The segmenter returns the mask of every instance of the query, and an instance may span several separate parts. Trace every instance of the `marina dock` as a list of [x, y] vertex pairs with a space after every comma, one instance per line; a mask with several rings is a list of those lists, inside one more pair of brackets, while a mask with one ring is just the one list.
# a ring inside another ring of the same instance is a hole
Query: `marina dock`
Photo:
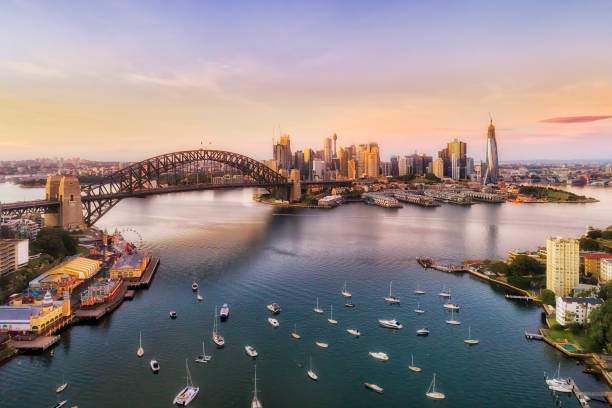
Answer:
[[126, 279], [128, 289], [134, 289], [144, 287], [149, 287], [154, 275], [158, 268], [161, 259], [153, 257], [151, 259], [142, 275], [139, 279]]
[[125, 294], [127, 290], [127, 285], [124, 283], [122, 283], [120, 289], [115, 295], [108, 303], [104, 303], [97, 306], [80, 309], [75, 312], [75, 315], [79, 318], [91, 320], [97, 320], [106, 314], [110, 312], [119, 306], [123, 302]]
[[124, 299], [127, 300], [132, 300], [134, 298], [135, 294], [135, 290], [131, 289], [127, 290], [124, 296]]
[[432, 269], [437, 270], [442, 272], [453, 273], [466, 272], [466, 269], [460, 266], [450, 265], [445, 265], [447, 266], [437, 264], [430, 258], [421, 257], [417, 257], [416, 260], [423, 268], [428, 269]]
[[12, 346], [20, 350], [27, 351], [44, 351], [56, 343], [60, 340], [60, 335], [48, 336], [39, 335], [29, 339], [23, 339], [17, 335], [16, 340], [11, 340]]

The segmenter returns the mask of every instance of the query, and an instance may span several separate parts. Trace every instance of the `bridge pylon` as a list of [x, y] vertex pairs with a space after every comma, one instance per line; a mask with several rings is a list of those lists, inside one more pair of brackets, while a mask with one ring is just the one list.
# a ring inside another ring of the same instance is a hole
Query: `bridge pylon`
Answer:
[[84, 221], [80, 185], [77, 177], [71, 176], [48, 176], [46, 184], [46, 199], [60, 202], [59, 208], [57, 212], [49, 212], [45, 213], [45, 225], [50, 226], [61, 226], [63, 229], [71, 231], [80, 230], [86, 230], [87, 227]]

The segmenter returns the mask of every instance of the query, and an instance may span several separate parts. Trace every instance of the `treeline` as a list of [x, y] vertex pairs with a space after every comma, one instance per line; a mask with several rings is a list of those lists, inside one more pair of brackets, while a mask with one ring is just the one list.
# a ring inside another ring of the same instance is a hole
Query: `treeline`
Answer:
[[538, 199], [545, 199], [553, 201], [574, 201], [585, 200], [587, 197], [579, 195], [564, 190], [547, 187], [537, 186], [520, 186], [518, 192], [519, 194], [531, 196]]
[[601, 240], [612, 240], [612, 225], [603, 230], [599, 229], [594, 229], [589, 231], [586, 236], [580, 239], [580, 249], [584, 251], [597, 251], [604, 250], [609, 251], [610, 247], [605, 245]]
[[501, 262], [496, 262], [490, 265], [489, 269], [495, 273], [506, 277], [508, 283], [523, 289], [535, 288], [544, 286], [545, 282], [545, 278], [546, 266], [530, 256], [524, 255], [518, 255], [509, 263]]

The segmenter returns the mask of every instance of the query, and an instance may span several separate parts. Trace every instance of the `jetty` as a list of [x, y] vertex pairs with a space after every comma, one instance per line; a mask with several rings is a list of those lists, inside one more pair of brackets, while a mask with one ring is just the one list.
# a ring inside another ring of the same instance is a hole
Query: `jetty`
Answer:
[[11, 341], [11, 345], [17, 349], [25, 351], [44, 351], [55, 344], [61, 339], [59, 335], [50, 336], [40, 335], [35, 336], [28, 336], [27, 338], [22, 336], [17, 336]]
[[434, 262], [433, 259], [425, 257], [417, 257], [416, 259], [419, 264], [425, 269], [432, 269], [437, 270], [442, 272], [453, 273], [465, 272], [467, 270], [461, 266], [449, 265], [439, 265]]
[[128, 289], [135, 289], [143, 287], [149, 287], [154, 275], [158, 268], [161, 259], [153, 257], [150, 260], [140, 278], [132, 279], [126, 279]]
[[525, 331], [524, 333], [525, 337], [529, 340], [544, 340], [544, 335], [543, 335], [539, 333], [532, 333]]
[[76, 317], [83, 319], [92, 320], [98, 320], [106, 314], [112, 311], [118, 307], [123, 301], [127, 290], [127, 286], [125, 283], [121, 283], [121, 286], [115, 295], [108, 302], [97, 305], [98, 306], [84, 308], [80, 309], [75, 312]]
[[533, 299], [529, 296], [523, 295], [516, 295], [506, 294], [505, 297], [507, 299], [522, 300], [529, 301]]

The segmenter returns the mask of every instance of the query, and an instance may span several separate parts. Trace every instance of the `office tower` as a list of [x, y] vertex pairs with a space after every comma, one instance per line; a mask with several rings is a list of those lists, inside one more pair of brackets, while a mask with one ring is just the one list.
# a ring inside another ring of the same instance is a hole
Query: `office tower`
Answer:
[[338, 157], [337, 150], [336, 142], [337, 140], [337, 135], [335, 132], [332, 138], [333, 138], [333, 158], [334, 158]]
[[553, 291], [556, 296], [567, 296], [579, 282], [579, 268], [580, 264], [579, 243], [577, 239], [557, 237], [547, 237], [547, 244], [546, 288]]
[[388, 177], [392, 177], [393, 175], [392, 168], [392, 164], [389, 160], [389, 162], [381, 162], [380, 165], [381, 171], [383, 176]]
[[332, 151], [332, 142], [331, 138], [325, 138], [324, 141], [324, 147], [323, 152], [324, 150], [324, 155], [323, 159], [326, 165], [330, 167], [332, 160], [333, 156]]
[[438, 157], [433, 162], [433, 171], [432, 171], [435, 176], [439, 178], [444, 178], [444, 161], [442, 158]]
[[305, 149], [304, 150], [304, 171], [302, 175], [305, 180], [312, 180], [313, 171], [313, 167], [314, 153], [312, 149], [308, 148], [307, 148]]
[[467, 162], [467, 144], [456, 139], [451, 142], [447, 143], [447, 147], [438, 152], [438, 157], [444, 159], [444, 177], [450, 177], [456, 180], [467, 178], [466, 164]]
[[391, 168], [391, 175], [392, 177], [396, 177], [399, 176], [399, 172], [398, 157], [396, 156], [391, 156], [390, 160]]
[[367, 152], [366, 157], [366, 171], [367, 177], [374, 178], [379, 177], [379, 167], [378, 152], [371, 151], [373, 152]]
[[313, 167], [313, 174], [315, 178], [317, 177], [322, 180], [323, 179], [325, 174], [326, 166], [325, 162], [322, 160], [313, 160], [312, 169]]
[[299, 150], [294, 153], [293, 158], [293, 168], [299, 170], [300, 174], [303, 174], [304, 170], [304, 152], [300, 150]]
[[347, 175], [348, 179], [353, 180], [358, 178], [357, 175], [357, 161], [354, 159], [350, 159], [352, 160], [348, 160], [347, 167]]
[[273, 157], [276, 162], [279, 169], [290, 169], [293, 163], [290, 145], [290, 136], [286, 134], [282, 134], [280, 140], [278, 143], [273, 144]]
[[451, 178], [456, 181], [459, 180], [460, 176], [460, 169], [459, 160], [457, 155], [458, 154], [453, 152], [452, 154], [451, 152]]
[[362, 177], [365, 173], [365, 155], [367, 152], [367, 145], [361, 144], [357, 146], [356, 151], [355, 158], [357, 167], [356, 169], [357, 173], [357, 178], [358, 178]]
[[471, 157], [467, 157], [466, 160], [466, 175], [469, 179], [469, 176], [475, 173], [474, 164], [474, 159]]
[[341, 147], [338, 151], [339, 170], [342, 177], [348, 177], [348, 167], [349, 155], [347, 150], [342, 148]]
[[498, 157], [497, 145], [496, 141], [495, 132], [495, 128], [492, 122], [492, 117], [490, 117], [490, 124], [488, 128], [487, 142], [486, 157], [486, 166], [482, 180], [484, 185], [489, 184], [497, 184], [499, 180]]

